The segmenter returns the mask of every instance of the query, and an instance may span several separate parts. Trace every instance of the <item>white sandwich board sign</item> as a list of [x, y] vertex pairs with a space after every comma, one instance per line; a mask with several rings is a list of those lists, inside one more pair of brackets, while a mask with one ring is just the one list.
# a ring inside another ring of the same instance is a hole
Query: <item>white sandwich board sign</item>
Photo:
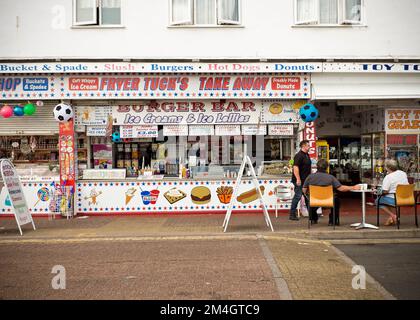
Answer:
[[3, 180], [5, 188], [7, 188], [8, 193], [13, 207], [16, 220], [21, 236], [22, 234], [21, 226], [32, 222], [33, 229], [36, 229], [31, 215], [28, 209], [27, 204], [19, 177], [13, 164], [7, 159], [0, 159], [0, 168], [1, 176]]

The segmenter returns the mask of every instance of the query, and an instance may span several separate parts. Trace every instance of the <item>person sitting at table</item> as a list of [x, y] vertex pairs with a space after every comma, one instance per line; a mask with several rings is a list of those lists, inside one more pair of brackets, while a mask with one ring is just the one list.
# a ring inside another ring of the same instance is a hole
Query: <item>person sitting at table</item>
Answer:
[[395, 225], [397, 220], [396, 214], [391, 211], [387, 206], [395, 206], [395, 196], [397, 185], [402, 184], [409, 184], [408, 179], [406, 173], [398, 169], [398, 164], [396, 160], [390, 159], [385, 160], [385, 167], [387, 174], [383, 180], [382, 185], [382, 196], [378, 205], [378, 198], [376, 201], [376, 206], [377, 206], [389, 215], [389, 219], [385, 223], [384, 225], [387, 226]]
[[[357, 185], [353, 186], [349, 186], [343, 185], [338, 181], [336, 177], [326, 172], [328, 165], [328, 161], [322, 159], [317, 162], [317, 172], [309, 175], [305, 181], [303, 188], [303, 193], [306, 193], [310, 185], [321, 186], [327, 186], [332, 185], [334, 189], [342, 192], [346, 192], [354, 190], [359, 190], [360, 186]], [[339, 225], [339, 220], [340, 201], [336, 193], [334, 199], [335, 216], [336, 220], [334, 224]], [[318, 222], [317, 208], [316, 207], [309, 208], [309, 217], [314, 225]], [[332, 208], [329, 217], [329, 226], [333, 226], [333, 214]]]

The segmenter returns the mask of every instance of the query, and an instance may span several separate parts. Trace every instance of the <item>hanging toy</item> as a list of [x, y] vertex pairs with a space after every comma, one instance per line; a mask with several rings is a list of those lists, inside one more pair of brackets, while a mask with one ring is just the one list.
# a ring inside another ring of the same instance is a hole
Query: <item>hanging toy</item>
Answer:
[[0, 115], [4, 117], [5, 118], [9, 118], [13, 115], [13, 111], [12, 107], [11, 107], [7, 105], [6, 105], [2, 107], [0, 111]]
[[117, 143], [120, 142], [121, 142], [120, 132], [116, 131], [112, 133], [112, 141]]
[[307, 103], [300, 108], [299, 113], [299, 114], [301, 118], [304, 122], [311, 122], [317, 119], [319, 114], [319, 112], [317, 108], [312, 104], [311, 103]]
[[71, 106], [63, 103], [61, 103], [55, 106], [53, 111], [55, 120], [59, 121], [60, 122], [67, 122], [72, 119], [74, 115], [73, 110]]
[[36, 108], [34, 104], [30, 103], [29, 103], [24, 106], [23, 111], [25, 115], [32, 115], [36, 112]]
[[13, 110], [13, 114], [16, 116], [20, 117], [24, 115], [24, 109], [20, 106], [15, 106]]

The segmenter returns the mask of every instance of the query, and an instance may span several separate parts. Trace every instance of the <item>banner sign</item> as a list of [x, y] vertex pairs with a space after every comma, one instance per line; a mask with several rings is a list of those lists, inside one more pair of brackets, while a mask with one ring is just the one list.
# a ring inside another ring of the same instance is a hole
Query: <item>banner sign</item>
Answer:
[[[311, 91], [310, 84], [310, 76], [305, 73], [296, 73], [290, 74], [280, 73], [275, 75], [267, 74], [237, 75], [201, 75], [187, 74], [167, 75], [145, 74], [113, 75], [102, 74], [85, 76], [81, 75], [30, 76], [26, 75], [20, 76], [0, 76], [0, 99], [45, 99], [154, 99], [170, 98], [175, 99], [225, 99], [280, 98], [295, 99], [310, 98]], [[95, 125], [100, 123], [89, 123]]]
[[293, 126], [294, 125], [281, 124], [279, 125], [269, 125], [268, 135], [279, 136], [293, 136], [293, 131], [294, 133]]
[[166, 125], [168, 126], [163, 126], [163, 136], [188, 136], [188, 126], [186, 125]]
[[112, 107], [108, 106], [75, 106], [75, 124], [78, 125], [104, 126], [106, 126], [108, 122], [108, 117], [112, 112]]
[[106, 126], [87, 126], [87, 136], [92, 136], [105, 137], [106, 135]]
[[197, 125], [190, 125], [189, 128], [189, 135], [192, 136], [213, 136], [215, 133], [214, 126], [212, 125], [201, 125], [203, 126]]
[[362, 62], [349, 63], [331, 62], [320, 63], [308, 62], [289, 62], [285, 63], [277, 62], [273, 63], [253, 62], [237, 62], [233, 63], [223, 62], [210, 62], [206, 63], [192, 62], [167, 63], [153, 62], [147, 63], [127, 62], [52, 62], [48, 63], [0, 63], [0, 73], [11, 74], [19, 74], [23, 73], [28, 74], [34, 73], [47, 74], [61, 74], [106, 73], [217, 73], [259, 73], [263, 72], [272, 73], [276, 73], [280, 72], [284, 73], [307, 72], [313, 73], [326, 72], [388, 72], [411, 73], [420, 72], [420, 65], [418, 62], [414, 63], [402, 63], [386, 62], [382, 63]]
[[32, 223], [34, 230], [35, 230], [34, 222], [33, 222], [31, 214], [29, 212], [19, 177], [12, 163], [7, 159], [0, 159], [0, 168], [1, 176], [7, 189], [10, 201], [14, 209], [14, 212], [18, 227], [22, 236], [22, 231], [20, 226], [30, 223]]
[[265, 125], [242, 125], [241, 127], [242, 131], [242, 135], [266, 135], [267, 133], [267, 126]]
[[407, 133], [413, 133], [420, 134], [420, 108], [410, 108], [400, 109], [397, 108], [393, 109], [385, 109], [385, 131], [389, 134], [396, 133], [400, 134]]
[[[290, 100], [280, 100], [268, 102], [242, 100], [228, 101], [219, 100], [215, 101], [193, 101], [173, 100], [163, 101], [155, 100], [147, 104], [131, 105], [121, 105], [112, 107], [113, 125], [178, 125], [182, 124], [193, 125], [234, 124], [284, 123], [298, 123], [298, 109], [294, 109], [295, 103]], [[302, 100], [298, 100], [297, 105], [305, 104]]]
[[241, 134], [241, 129], [240, 125], [217, 125], [215, 128], [215, 135], [220, 136], [240, 136]]
[[142, 125], [138, 126], [121, 126], [120, 129], [120, 134], [121, 138], [150, 138], [157, 137], [158, 135], [158, 126], [154, 125]]
[[312, 166], [315, 166], [318, 156], [317, 158], [317, 153], [316, 142], [317, 138], [315, 128], [315, 123], [313, 122], [306, 122], [303, 131], [303, 139], [300, 140], [308, 140], [310, 148], [308, 152], [312, 162]]
[[60, 174], [60, 184], [67, 186], [74, 186], [76, 177], [75, 152], [75, 144], [74, 129], [73, 120], [66, 122], [59, 122], [59, 152]]

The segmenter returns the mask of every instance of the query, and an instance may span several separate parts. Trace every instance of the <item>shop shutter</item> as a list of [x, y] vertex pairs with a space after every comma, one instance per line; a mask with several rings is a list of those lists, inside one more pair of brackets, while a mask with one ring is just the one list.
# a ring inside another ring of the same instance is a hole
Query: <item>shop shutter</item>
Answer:
[[[53, 107], [59, 103], [58, 101], [44, 101], [44, 106], [38, 107], [35, 114], [31, 116], [24, 116], [20, 117], [14, 116], [6, 119], [0, 116], [0, 136], [38, 135], [53, 135], [58, 134], [58, 122], [54, 119], [53, 112]], [[7, 104], [11, 106], [18, 105], [23, 105], [24, 103], [20, 102]]]

